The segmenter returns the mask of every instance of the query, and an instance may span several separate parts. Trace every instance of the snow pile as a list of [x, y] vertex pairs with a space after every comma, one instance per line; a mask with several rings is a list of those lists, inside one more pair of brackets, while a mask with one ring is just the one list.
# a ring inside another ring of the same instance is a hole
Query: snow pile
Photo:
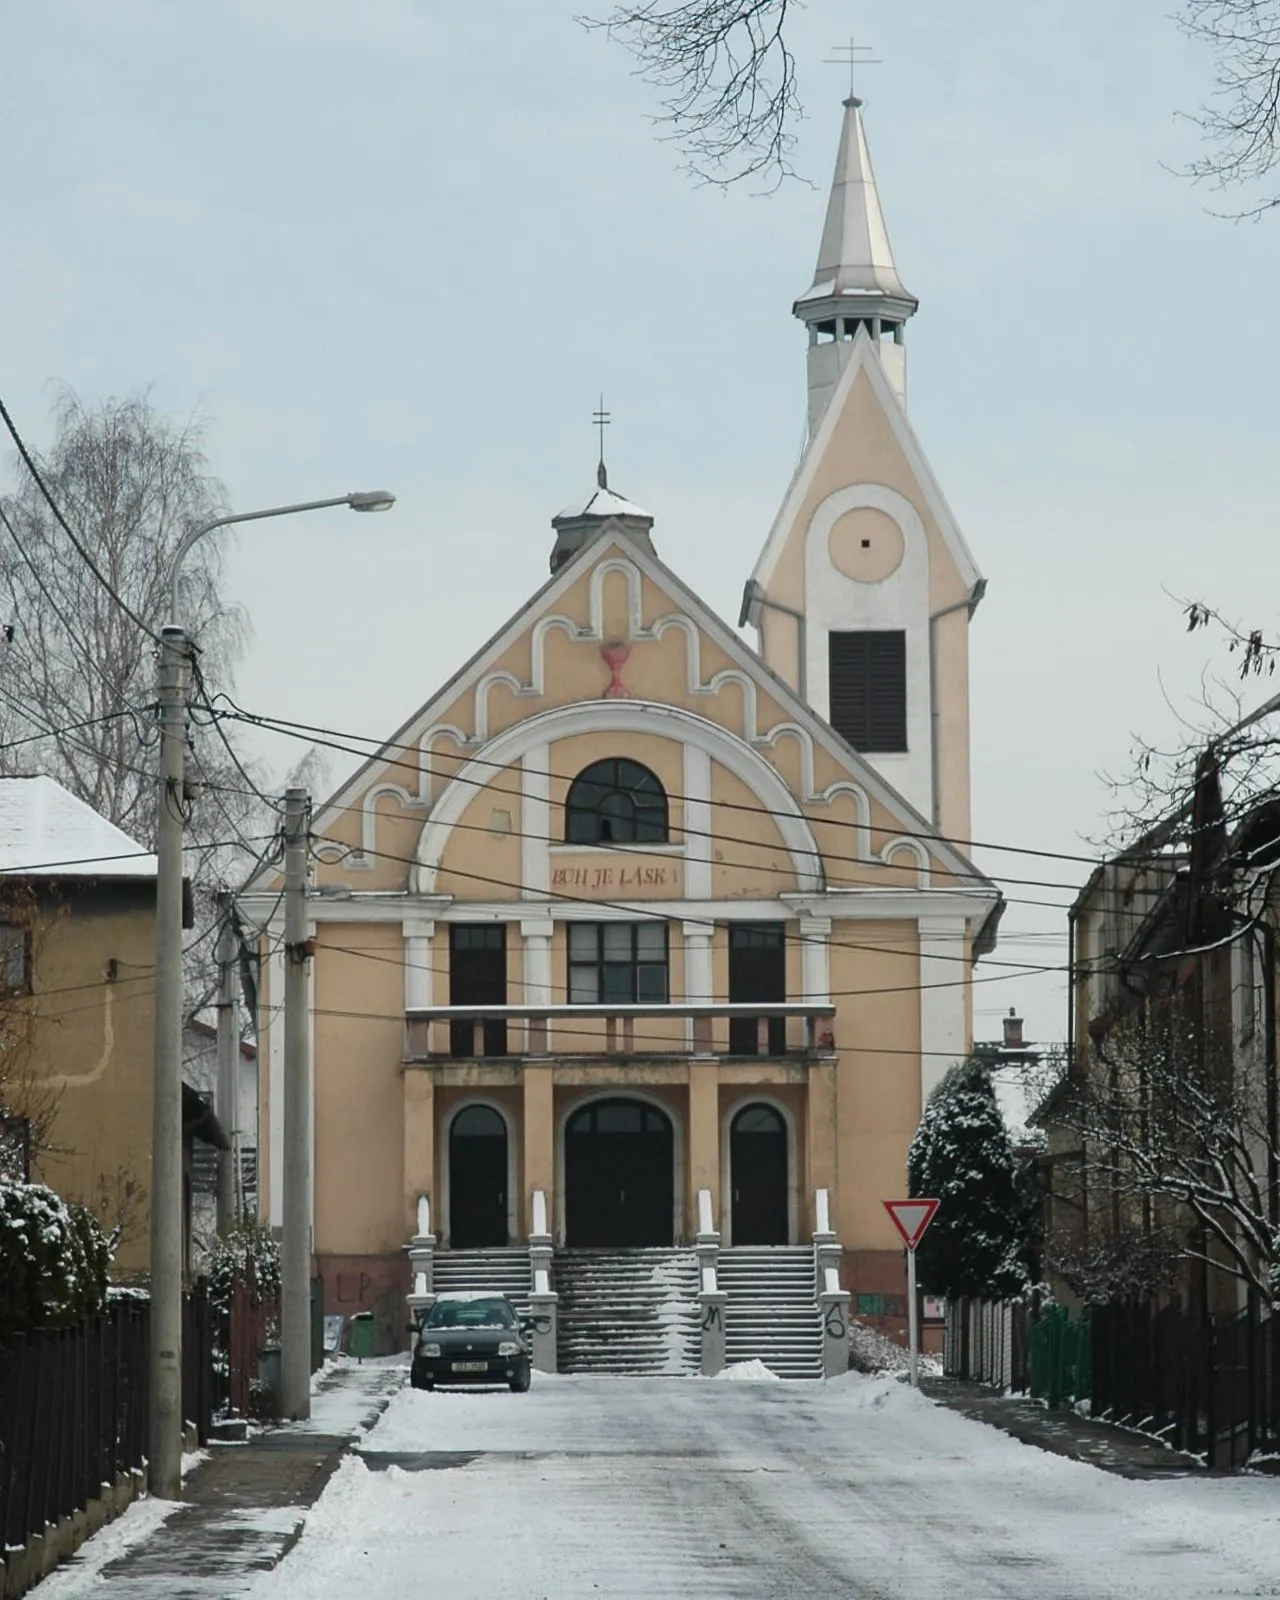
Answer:
[[856, 1407], [881, 1411], [916, 1410], [922, 1408], [934, 1409], [933, 1402], [906, 1382], [904, 1374], [882, 1373], [870, 1376], [852, 1371], [827, 1381], [829, 1386], [842, 1390], [842, 1403], [850, 1403]]
[[761, 1359], [755, 1358], [749, 1360], [728, 1365], [715, 1375], [719, 1379], [744, 1382], [783, 1381]]
[[[855, 1318], [850, 1320], [850, 1371], [863, 1374], [907, 1372], [908, 1354], [905, 1348], [883, 1334]], [[919, 1372], [930, 1375], [941, 1375], [941, 1364], [935, 1357], [921, 1356], [919, 1360]]]

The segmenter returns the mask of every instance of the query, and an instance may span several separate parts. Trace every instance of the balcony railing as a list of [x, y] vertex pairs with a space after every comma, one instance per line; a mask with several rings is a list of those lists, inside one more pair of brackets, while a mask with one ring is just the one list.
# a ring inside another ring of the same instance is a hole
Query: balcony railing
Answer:
[[810, 1002], [672, 1003], [656, 1004], [458, 1005], [415, 1009], [407, 1013], [405, 1059], [414, 1063], [465, 1059], [642, 1057], [648, 1059], [755, 1057], [822, 1059], [834, 1054], [833, 1023], [835, 1006]]

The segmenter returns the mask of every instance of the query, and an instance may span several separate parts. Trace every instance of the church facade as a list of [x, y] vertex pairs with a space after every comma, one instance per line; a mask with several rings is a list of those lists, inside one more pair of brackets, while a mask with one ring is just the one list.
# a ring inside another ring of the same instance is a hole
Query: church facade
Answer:
[[[906, 327], [917, 306], [894, 267], [857, 100], [847, 102], [814, 284], [793, 308], [808, 332], [809, 444], [745, 588], [740, 625], [754, 628], [758, 650], [687, 588], [665, 562], [652, 516], [610, 488], [602, 462], [594, 490], [555, 518], [550, 580], [313, 817], [314, 1250], [329, 1312], [373, 1309], [398, 1332], [411, 1282], [407, 1247], [426, 1219], [436, 1256], [526, 1248], [530, 1236], [549, 1234], [555, 1262], [581, 1251], [678, 1250], [710, 1225], [726, 1251], [803, 1248], [828, 1217], [856, 1311], [895, 1319], [905, 1311], [902, 1252], [880, 1202], [905, 1191], [905, 1155], [930, 1088], [971, 1043], [971, 966], [994, 942], [1000, 895], [964, 854], [969, 833], [968, 626], [984, 585], [906, 417]], [[278, 881], [249, 884], [241, 903], [267, 925], [260, 1014], [260, 1186], [264, 1221], [281, 1221], [283, 1066]]]

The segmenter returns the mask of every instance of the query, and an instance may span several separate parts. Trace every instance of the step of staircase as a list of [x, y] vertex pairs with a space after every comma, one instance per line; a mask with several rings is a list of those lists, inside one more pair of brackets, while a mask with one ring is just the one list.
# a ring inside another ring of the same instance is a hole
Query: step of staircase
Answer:
[[816, 1301], [815, 1257], [811, 1246], [761, 1246], [721, 1249], [718, 1260], [718, 1287], [728, 1295], [725, 1320], [727, 1364], [758, 1359], [781, 1378], [821, 1378], [823, 1369], [821, 1316]]
[[560, 1372], [628, 1376], [686, 1375], [699, 1370], [698, 1273], [695, 1252], [685, 1249], [558, 1251], [554, 1260], [554, 1286], [558, 1295], [558, 1365]]
[[435, 1293], [454, 1292], [489, 1292], [506, 1295], [521, 1316], [528, 1316], [531, 1287], [530, 1257], [527, 1248], [502, 1248], [436, 1251], [433, 1262], [433, 1286]]

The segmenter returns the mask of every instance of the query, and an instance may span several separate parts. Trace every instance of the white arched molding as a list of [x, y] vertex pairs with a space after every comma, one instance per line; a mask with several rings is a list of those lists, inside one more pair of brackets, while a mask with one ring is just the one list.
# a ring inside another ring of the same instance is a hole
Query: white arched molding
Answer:
[[[806, 655], [808, 698], [820, 716], [830, 718], [829, 637], [832, 632], [865, 629], [901, 629], [905, 635], [907, 679], [907, 751], [870, 754], [865, 759], [924, 816], [932, 813], [932, 757], [929, 640], [929, 559], [927, 533], [916, 509], [904, 496], [882, 484], [864, 483], [844, 488], [828, 496], [815, 510], [805, 535]], [[903, 559], [895, 571], [879, 581], [861, 582], [842, 573], [830, 558], [829, 537], [837, 521], [848, 512], [869, 507], [889, 516], [901, 531], [904, 544]]]
[[968, 952], [966, 919], [961, 916], [921, 916], [918, 921], [920, 960], [921, 1111], [950, 1066], [966, 1056], [965, 978]]
[[687, 740], [683, 747], [683, 836], [685, 848], [685, 897], [689, 899], [710, 899], [712, 892], [712, 849], [711, 762], [709, 753], [703, 745]]
[[[421, 833], [415, 866], [411, 872], [411, 889], [417, 893], [433, 893], [437, 874], [452, 831], [471, 801], [496, 770], [526, 760], [533, 769], [532, 752], [578, 734], [607, 733], [622, 735], [648, 733], [695, 745], [735, 775], [771, 814], [790, 856], [800, 892], [821, 888], [823, 877], [821, 859], [810, 825], [781, 776], [762, 756], [725, 729], [686, 710], [650, 701], [585, 701], [547, 711], [511, 727], [495, 737], [464, 766], [442, 794]], [[547, 834], [548, 829], [531, 829], [525, 821], [523, 832]]]
[[550, 748], [546, 741], [535, 741], [523, 751], [521, 759], [521, 892], [524, 899], [545, 897], [549, 894], [551, 813], [550, 798]]
[[518, 1194], [516, 1132], [515, 1122], [507, 1107], [497, 1100], [480, 1094], [471, 1094], [450, 1108], [441, 1125], [441, 1144], [439, 1168], [442, 1178], [437, 1205], [441, 1212], [442, 1238], [447, 1247], [451, 1242], [451, 1136], [453, 1123], [462, 1112], [472, 1107], [481, 1106], [494, 1111], [501, 1117], [506, 1131], [507, 1161], [507, 1232], [509, 1245], [518, 1240]]
[[804, 1177], [799, 1170], [799, 1146], [796, 1122], [791, 1108], [778, 1098], [750, 1087], [744, 1087], [738, 1096], [730, 1100], [722, 1113], [720, 1131], [721, 1159], [720, 1163], [721, 1187], [720, 1208], [722, 1248], [733, 1247], [732, 1164], [732, 1123], [739, 1113], [756, 1105], [765, 1105], [783, 1118], [787, 1144], [787, 1187], [788, 1243], [799, 1243], [799, 1222]]
[[931, 866], [929, 855], [920, 841], [910, 837], [898, 837], [887, 842], [881, 852], [881, 859], [888, 865], [893, 865], [895, 857], [899, 854], [905, 854], [911, 856], [915, 862], [917, 870], [917, 887], [921, 889], [929, 889]]
[[387, 782], [372, 787], [360, 798], [359, 807], [361, 826], [361, 846], [357, 851], [328, 840], [316, 845], [315, 853], [318, 861], [342, 861], [345, 870], [371, 870], [377, 865], [377, 838], [378, 802], [387, 796], [396, 799], [403, 808], [409, 810], [423, 809], [426, 799], [397, 783]]
[[556, 1119], [555, 1236], [557, 1245], [564, 1247], [566, 1235], [567, 1200], [566, 1189], [566, 1132], [568, 1120], [591, 1104], [608, 1100], [634, 1101], [656, 1109], [666, 1117], [673, 1129], [673, 1240], [678, 1244], [684, 1242], [685, 1190], [688, 1182], [685, 1127], [682, 1117], [673, 1106], [652, 1092], [622, 1082], [595, 1090], [571, 1101], [558, 1112]]

